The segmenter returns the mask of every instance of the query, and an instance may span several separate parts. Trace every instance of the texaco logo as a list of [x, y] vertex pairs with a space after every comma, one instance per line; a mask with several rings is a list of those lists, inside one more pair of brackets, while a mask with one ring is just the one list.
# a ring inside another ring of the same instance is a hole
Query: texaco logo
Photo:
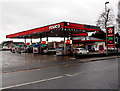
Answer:
[[108, 33], [113, 33], [113, 28], [109, 28], [108, 31]]

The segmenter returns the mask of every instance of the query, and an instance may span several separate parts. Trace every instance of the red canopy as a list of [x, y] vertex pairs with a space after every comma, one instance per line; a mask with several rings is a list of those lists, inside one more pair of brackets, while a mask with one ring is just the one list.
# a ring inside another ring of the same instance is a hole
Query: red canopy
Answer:
[[79, 34], [71, 34], [74, 36], [88, 36], [88, 33], [81, 33]]
[[73, 35], [73, 34], [77, 34], [85, 32], [89, 32], [98, 31], [101, 29], [99, 27], [95, 26], [81, 24], [66, 22], [62, 22], [54, 24], [53, 24], [46, 26], [33, 29], [32, 29], [25, 31], [17, 33], [11, 34], [6, 36], [6, 38], [37, 38], [42, 37], [40, 38], [48, 36], [49, 37], [69, 37]]

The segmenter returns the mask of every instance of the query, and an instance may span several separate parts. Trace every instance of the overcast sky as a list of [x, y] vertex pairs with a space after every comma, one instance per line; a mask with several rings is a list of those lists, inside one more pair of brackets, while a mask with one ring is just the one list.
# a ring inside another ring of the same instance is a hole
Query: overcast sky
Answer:
[[[0, 19], [1, 20], [0, 23], [1, 27], [0, 28], [0, 42], [7, 40], [11, 40], [13, 39], [6, 39], [6, 35], [15, 33], [27, 30], [34, 28], [41, 27], [47, 25], [64, 21], [72, 22], [77, 23], [92, 25], [96, 25], [96, 22], [99, 16], [104, 10], [105, 2], [107, 1], [111, 2], [106, 6], [113, 9], [113, 12], [116, 18], [117, 12], [117, 5], [119, 0], [3, 0], [3, 1], [1, 0], [0, 5], [0, 12], [1, 10]], [[15, 41], [17, 41], [18, 40], [13, 40]]]

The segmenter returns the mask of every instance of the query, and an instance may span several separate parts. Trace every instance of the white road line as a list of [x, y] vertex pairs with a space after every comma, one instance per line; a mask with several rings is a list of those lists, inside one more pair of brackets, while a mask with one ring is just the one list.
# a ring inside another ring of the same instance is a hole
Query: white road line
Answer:
[[65, 76], [59, 76], [57, 77], [56, 77], [45, 79], [32, 82], [29, 82], [21, 84], [11, 86], [0, 88], [0, 90], [5, 89], [16, 87], [27, 85], [31, 84], [35, 84], [36, 83], [48, 81], [58, 79], [63, 77]]
[[69, 74], [64, 74], [67, 76], [72, 76], [70, 77], [75, 76], [81, 73], [76, 73], [71, 75]]
[[83, 71], [78, 73], [72, 74], [65, 74], [65, 76], [73, 77], [74, 76], [79, 75], [79, 74], [88, 72], [93, 71], [105, 70], [110, 68], [114, 66], [116, 66], [116, 64], [114, 65], [112, 65], [108, 67], [100, 69], [92, 69], [87, 71]]

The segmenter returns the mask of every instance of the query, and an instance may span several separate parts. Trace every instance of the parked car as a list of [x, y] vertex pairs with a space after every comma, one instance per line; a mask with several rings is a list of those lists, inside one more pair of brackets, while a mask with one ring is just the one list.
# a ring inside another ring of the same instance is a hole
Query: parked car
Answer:
[[26, 53], [26, 48], [22, 46], [20, 46], [19, 48], [18, 46], [17, 52], [20, 53]]
[[26, 46], [26, 52], [29, 53], [33, 53], [33, 47], [32, 46], [28, 46], [27, 48]]
[[7, 46], [3, 46], [2, 50], [5, 51], [10, 51], [10, 48]]
[[[56, 48], [56, 55], [64, 55], [64, 47], [58, 47], [60, 48]], [[65, 51], [66, 55], [72, 55], [73, 53], [72, 49], [70, 48], [72, 47], [66, 47]]]
[[58, 47], [60, 48], [56, 48], [56, 55], [64, 55], [64, 52], [63, 47]]
[[50, 54], [55, 54], [56, 52], [56, 48], [48, 48], [47, 53]]
[[17, 52], [17, 48], [16, 47], [12, 47], [11, 50], [12, 53], [16, 53]]
[[79, 55], [82, 54], [88, 54], [89, 52], [89, 51], [83, 48], [74, 48], [73, 50], [73, 54]]

